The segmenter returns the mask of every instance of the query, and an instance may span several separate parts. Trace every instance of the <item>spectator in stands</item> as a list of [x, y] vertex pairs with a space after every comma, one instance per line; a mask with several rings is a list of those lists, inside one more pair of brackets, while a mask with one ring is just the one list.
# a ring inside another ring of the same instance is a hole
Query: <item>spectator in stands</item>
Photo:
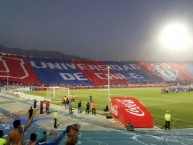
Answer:
[[168, 110], [167, 112], [166, 110], [165, 119], [165, 130], [169, 129], [170, 131], [170, 127], [171, 115]]
[[35, 133], [31, 133], [30, 138], [30, 140], [27, 145], [36, 145], [36, 141], [38, 134], [38, 132], [33, 132]]
[[50, 106], [50, 102], [48, 101], [47, 100], [45, 104], [46, 106], [46, 114], [50, 114], [49, 110]]
[[25, 144], [24, 139], [24, 134], [25, 132], [31, 125], [36, 112], [36, 109], [33, 109], [33, 114], [29, 121], [28, 121], [24, 127], [22, 127], [21, 122], [20, 120], [16, 120], [13, 122], [14, 130], [12, 130], [12, 131], [8, 133], [7, 144], [10, 145], [10, 144], [17, 145], [17, 144], [19, 145], [23, 145]]
[[[59, 143], [61, 140], [63, 136], [60, 136], [59, 132], [55, 132], [52, 130], [50, 130], [47, 134], [47, 131], [45, 131], [41, 133], [38, 135], [36, 145], [55, 145], [59, 144]], [[52, 135], [56, 135], [56, 140], [53, 142], [49, 143], [45, 142], [47, 141], [47, 137]]]
[[43, 114], [43, 101], [40, 101], [40, 114]]
[[30, 110], [29, 108], [27, 115], [28, 113], [29, 117], [28, 115], [29, 121], [33, 114], [33, 110], [31, 105]]
[[107, 112], [109, 111], [109, 108], [107, 104], [104, 110], [102, 111]]
[[78, 139], [78, 134], [80, 127], [80, 125], [78, 124], [72, 124], [74, 125], [70, 125], [66, 127], [66, 128], [67, 138], [68, 136], [66, 143], [65, 141], [65, 145], [75, 145]]
[[81, 101], [79, 101], [78, 106], [78, 113], [82, 113], [82, 105]]
[[0, 130], [0, 145], [7, 145], [7, 140], [3, 138], [4, 134], [3, 130]]
[[69, 108], [69, 114], [73, 114], [72, 109], [72, 102], [70, 101], [68, 106]]
[[86, 114], [89, 114], [90, 108], [90, 104], [91, 103], [87, 102], [86, 107]]
[[54, 120], [54, 128], [57, 128], [57, 124], [58, 116], [58, 111], [56, 109], [53, 116]]
[[91, 107], [92, 115], [96, 115], [96, 112], [94, 100], [91, 104]]
[[35, 99], [34, 98], [33, 104], [34, 104], [33, 108], [37, 108], [36, 107], [38, 101]]

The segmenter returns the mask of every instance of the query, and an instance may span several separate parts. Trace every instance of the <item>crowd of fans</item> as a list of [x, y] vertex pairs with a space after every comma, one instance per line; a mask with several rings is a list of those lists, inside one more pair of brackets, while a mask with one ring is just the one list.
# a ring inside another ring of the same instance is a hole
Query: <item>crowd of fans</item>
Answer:
[[[67, 138], [65, 142], [65, 145], [75, 145], [78, 139], [78, 133], [81, 125], [77, 124], [68, 125], [65, 130], [61, 133], [60, 133], [56, 130], [52, 130], [52, 128], [49, 132], [48, 130], [41, 132], [34, 132], [30, 134], [29, 142], [26, 142], [25, 139], [25, 133], [32, 124], [33, 122], [34, 117], [36, 113], [36, 108], [29, 108], [33, 110], [29, 112], [29, 119], [27, 123], [22, 125], [21, 120], [17, 119], [13, 121], [13, 130], [11, 130], [8, 134], [8, 135], [7, 139], [3, 138], [4, 136], [4, 131], [2, 130], [0, 130], [0, 145], [27, 145], [56, 145], [60, 143], [66, 134], [67, 136]], [[56, 137], [54, 141], [48, 143], [47, 140], [47, 138], [51, 135], [55, 135]]]

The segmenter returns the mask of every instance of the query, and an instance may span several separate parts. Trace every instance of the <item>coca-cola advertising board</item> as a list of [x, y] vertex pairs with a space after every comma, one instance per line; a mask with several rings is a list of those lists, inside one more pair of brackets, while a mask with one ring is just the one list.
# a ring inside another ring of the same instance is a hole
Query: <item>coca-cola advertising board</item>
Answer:
[[127, 97], [112, 97], [111, 100], [111, 111], [112, 117], [119, 121], [125, 126], [127, 126], [128, 123], [132, 123], [133, 124], [135, 128], [153, 128], [154, 126], [154, 121], [152, 116], [146, 107], [135, 98], [131, 97], [125, 98]]

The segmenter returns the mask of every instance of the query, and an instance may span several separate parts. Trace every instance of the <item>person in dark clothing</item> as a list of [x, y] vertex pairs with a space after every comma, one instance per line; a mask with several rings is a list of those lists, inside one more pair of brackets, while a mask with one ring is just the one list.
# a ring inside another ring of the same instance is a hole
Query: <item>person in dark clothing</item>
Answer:
[[32, 106], [31, 105], [30, 110], [29, 108], [27, 115], [28, 113], [29, 117], [28, 115], [29, 121], [32, 116], [33, 112]]
[[78, 106], [78, 113], [82, 113], [82, 106], [81, 101], [79, 101]]
[[33, 104], [34, 104], [33, 108], [36, 108], [37, 104], [38, 101], [35, 99], [34, 98]]
[[67, 97], [66, 103], [68, 109], [69, 107], [69, 102], [70, 102], [68, 98]]
[[30, 137], [30, 141], [26, 144], [29, 145], [35, 145], [36, 144], [36, 140], [38, 135], [38, 132], [33, 132], [35, 133], [31, 133]]
[[109, 111], [109, 108], [107, 104], [104, 110], [102, 111], [107, 112]]
[[40, 114], [43, 114], [43, 101], [40, 101]]
[[90, 108], [90, 104], [91, 103], [87, 102], [86, 107], [86, 114], [89, 114]]

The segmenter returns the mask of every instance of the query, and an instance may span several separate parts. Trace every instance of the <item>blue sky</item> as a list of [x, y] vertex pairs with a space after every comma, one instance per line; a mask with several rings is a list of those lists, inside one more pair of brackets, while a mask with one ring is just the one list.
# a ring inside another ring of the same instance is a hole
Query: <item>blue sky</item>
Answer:
[[61, 52], [65, 54], [74, 55], [95, 60], [146, 60], [167, 61], [175, 58], [175, 60], [193, 60], [192, 48], [178, 52], [176, 51], [172, 52], [162, 47], [158, 40], [158, 38], [160, 31], [164, 25], [172, 21], [176, 21], [181, 22], [187, 26], [190, 33], [192, 34], [193, 30], [193, 0], [27, 0], [0, 0], [0, 45], [3, 45], [7, 47], [17, 47], [28, 50], [52, 50]]

